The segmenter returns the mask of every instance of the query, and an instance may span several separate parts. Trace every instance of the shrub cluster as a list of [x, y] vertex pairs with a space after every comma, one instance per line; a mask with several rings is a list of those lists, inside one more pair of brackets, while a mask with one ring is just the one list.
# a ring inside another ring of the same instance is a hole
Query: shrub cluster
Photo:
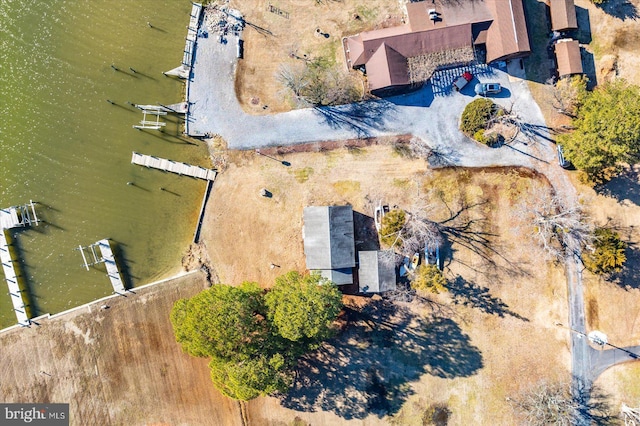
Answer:
[[488, 145], [492, 145], [498, 141], [498, 134], [485, 135], [485, 130], [489, 121], [501, 111], [496, 104], [489, 99], [483, 98], [479, 98], [468, 104], [463, 112], [461, 117], [460, 130], [468, 136], [480, 142]]

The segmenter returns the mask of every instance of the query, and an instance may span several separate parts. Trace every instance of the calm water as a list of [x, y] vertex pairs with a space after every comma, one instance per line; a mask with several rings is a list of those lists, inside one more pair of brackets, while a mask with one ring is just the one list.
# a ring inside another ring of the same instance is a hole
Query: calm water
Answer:
[[[128, 106], [125, 102], [166, 104], [182, 101], [184, 83], [161, 75], [180, 64], [191, 4], [188, 0], [42, 0], [0, 0], [0, 207], [7, 207], [37, 200], [37, 214], [46, 222], [35, 228], [11, 232], [29, 292], [32, 315], [58, 312], [112, 293], [112, 289], [103, 266], [86, 271], [76, 247], [89, 244], [106, 237], [116, 242], [118, 261], [124, 265], [126, 283], [134, 287], [170, 275], [179, 269], [180, 260], [192, 237], [205, 183], [188, 178], [145, 169], [130, 164], [132, 150], [208, 167], [205, 146], [186, 143], [180, 136], [176, 118], [168, 117], [165, 135], [156, 131], [138, 131], [131, 127], [143, 118], [140, 112]], [[16, 323], [4, 278], [0, 283], [0, 328]], [[113, 71], [110, 64], [115, 64], [122, 72]], [[114, 100], [118, 105], [110, 105], [106, 99]]]

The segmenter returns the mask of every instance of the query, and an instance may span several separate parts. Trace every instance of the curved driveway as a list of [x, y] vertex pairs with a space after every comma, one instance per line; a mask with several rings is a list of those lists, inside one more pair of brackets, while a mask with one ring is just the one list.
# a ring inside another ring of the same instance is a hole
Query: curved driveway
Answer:
[[[215, 37], [199, 38], [188, 92], [189, 110], [187, 121], [187, 132], [191, 135], [219, 134], [226, 140], [230, 149], [246, 149], [318, 141], [339, 140], [387, 135], [412, 134], [421, 138], [439, 155], [433, 158], [444, 160], [437, 165], [454, 165], [468, 167], [499, 166], [524, 166], [543, 174], [549, 179], [556, 193], [569, 205], [577, 203], [577, 194], [564, 171], [557, 165], [554, 148], [540, 110], [530, 94], [526, 81], [494, 69], [482, 68], [474, 70], [482, 81], [498, 81], [504, 86], [506, 97], [493, 99], [498, 103], [513, 109], [528, 126], [527, 135], [521, 133], [515, 141], [499, 149], [484, 147], [466, 138], [458, 129], [458, 120], [466, 104], [473, 99], [473, 82], [460, 93], [434, 94], [440, 89], [429, 84], [412, 94], [336, 107], [302, 109], [280, 114], [257, 116], [245, 114], [237, 101], [233, 82], [236, 63], [236, 40], [230, 36], [228, 45], [220, 44]], [[577, 332], [571, 334], [572, 371], [574, 383], [589, 386], [602, 371], [616, 363], [633, 359], [625, 349], [599, 351], [589, 346], [588, 341], [578, 333], [586, 333], [584, 302], [581, 278], [580, 246], [569, 243], [565, 260], [569, 294], [569, 313], [570, 327]], [[444, 74], [433, 80], [445, 80], [452, 76]], [[634, 352], [640, 348], [627, 348]]]

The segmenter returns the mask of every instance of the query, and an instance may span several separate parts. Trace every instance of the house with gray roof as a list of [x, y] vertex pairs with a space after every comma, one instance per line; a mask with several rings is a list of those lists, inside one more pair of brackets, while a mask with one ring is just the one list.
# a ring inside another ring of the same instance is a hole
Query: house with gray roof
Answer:
[[388, 251], [358, 251], [358, 265], [359, 291], [362, 293], [377, 293], [384, 292], [396, 289], [396, 274], [393, 254]]
[[304, 250], [306, 258], [306, 267], [311, 271], [318, 271], [324, 277], [339, 285], [353, 284], [353, 269], [355, 265], [355, 249], [353, 211], [351, 206], [314, 206], [304, 208], [303, 215], [304, 224], [303, 229]]

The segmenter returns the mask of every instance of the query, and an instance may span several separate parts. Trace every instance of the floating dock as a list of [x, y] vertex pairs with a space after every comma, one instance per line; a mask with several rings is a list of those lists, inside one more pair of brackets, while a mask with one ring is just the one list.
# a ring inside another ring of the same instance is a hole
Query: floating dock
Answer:
[[9, 289], [9, 293], [17, 319], [18, 323], [23, 326], [30, 326], [30, 321], [26, 311], [26, 304], [19, 286], [12, 258], [10, 254], [8, 240], [4, 230], [18, 227], [22, 227], [33, 224], [38, 225], [38, 219], [35, 211], [34, 202], [31, 200], [29, 204], [0, 209], [0, 258], [6, 281]]
[[123, 281], [118, 268], [109, 242], [106, 238], [97, 242], [98, 247], [100, 251], [107, 270], [107, 274], [110, 280], [115, 293], [123, 294], [127, 291], [124, 286]]
[[134, 164], [187, 176], [212, 181], [215, 179], [217, 173], [215, 170], [197, 166], [189, 165], [189, 164], [156, 157], [133, 152], [131, 162]]

